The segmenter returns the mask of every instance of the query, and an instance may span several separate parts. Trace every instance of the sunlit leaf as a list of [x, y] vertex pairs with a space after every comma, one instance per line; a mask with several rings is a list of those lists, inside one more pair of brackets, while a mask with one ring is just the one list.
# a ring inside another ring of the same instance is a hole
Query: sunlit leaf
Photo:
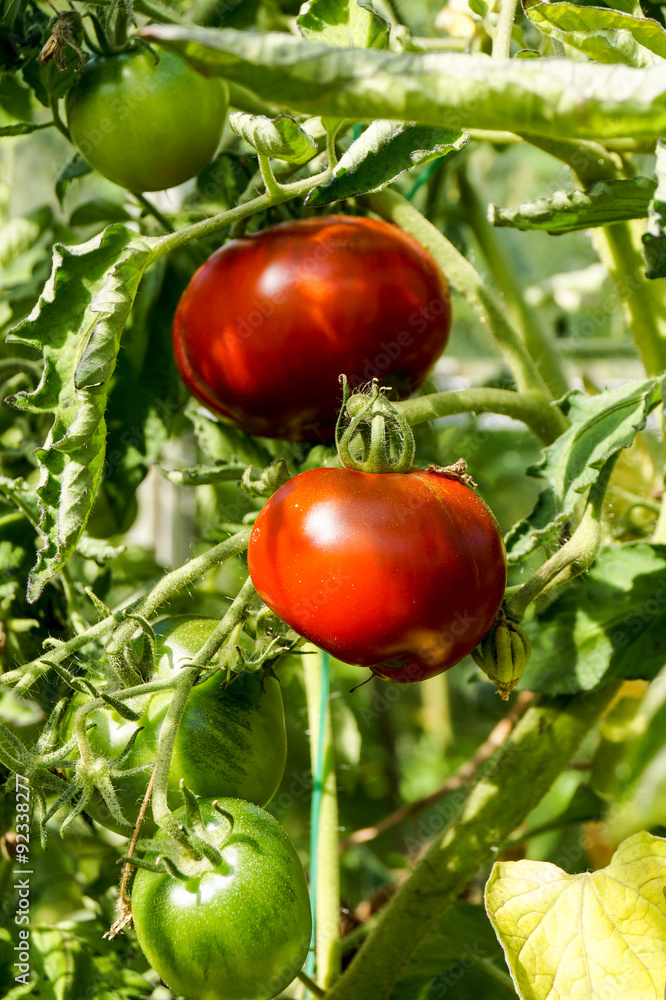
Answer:
[[666, 882], [666, 840], [640, 832], [621, 843], [607, 869], [571, 876], [552, 863], [529, 861], [496, 863], [486, 887], [486, 905], [522, 1000], [551, 1000], [555, 997], [574, 997], [578, 1000], [600, 1000], [604, 997], [620, 997], [624, 1000], [662, 1000], [666, 978], [666, 902], [663, 889]]
[[308, 0], [303, 6], [297, 20], [298, 27], [304, 37], [313, 41], [344, 48], [353, 47], [387, 49], [389, 42], [390, 24], [376, 12], [370, 0]]

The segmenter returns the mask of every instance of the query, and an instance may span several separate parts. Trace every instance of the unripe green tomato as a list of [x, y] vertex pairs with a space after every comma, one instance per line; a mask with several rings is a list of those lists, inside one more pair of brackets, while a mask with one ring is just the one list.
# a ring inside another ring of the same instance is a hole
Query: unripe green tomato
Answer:
[[113, 56], [92, 58], [85, 66], [78, 81], [67, 94], [66, 105], [67, 120], [72, 139], [87, 162], [106, 178], [132, 191], [154, 191], [173, 187], [198, 174], [212, 159], [220, 139], [228, 107], [228, 88], [224, 80], [199, 74], [181, 55], [160, 48], [157, 57], [145, 48], [134, 48]]
[[[180, 778], [194, 794], [213, 798], [233, 795], [263, 806], [273, 797], [281, 781], [286, 761], [286, 736], [284, 710], [280, 684], [276, 678], [259, 673], [240, 673], [225, 689], [223, 673], [214, 675], [191, 691], [179, 726], [169, 772], [168, 801], [172, 810], [181, 805]], [[86, 733], [94, 755], [117, 759], [138, 725], [143, 727], [124, 766], [128, 768], [154, 764], [160, 730], [173, 695], [172, 688], [129, 703], [142, 716], [138, 722], [127, 721], [111, 708], [98, 709], [87, 716], [87, 723], [95, 725]], [[172, 674], [195, 655], [218, 624], [214, 619], [174, 616], [155, 624], [158, 662], [155, 678]], [[151, 767], [142, 772], [113, 780], [118, 799], [125, 818], [134, 825], [148, 785]], [[105, 827], [127, 834], [130, 828], [119, 827], [101, 800], [95, 797], [86, 811]], [[74, 735], [74, 710], [87, 699], [77, 696], [65, 722], [66, 736]], [[142, 826], [142, 836], [148, 836], [155, 829], [149, 808]]]
[[[214, 809], [211, 800], [199, 802], [206, 833], [222, 855], [222, 863], [217, 867], [179, 859], [179, 868], [191, 878], [184, 882], [167, 873], [153, 873], [142, 868], [137, 871], [131, 893], [132, 913], [138, 940], [149, 962], [171, 989], [188, 1000], [269, 1000], [283, 991], [302, 969], [310, 945], [311, 915], [306, 879], [296, 850], [278, 821], [258, 807], [236, 799], [223, 799], [218, 804], [233, 818], [233, 828], [227, 838], [230, 823]], [[184, 808], [175, 815], [187, 826]], [[157, 839], [167, 839], [161, 831]]]

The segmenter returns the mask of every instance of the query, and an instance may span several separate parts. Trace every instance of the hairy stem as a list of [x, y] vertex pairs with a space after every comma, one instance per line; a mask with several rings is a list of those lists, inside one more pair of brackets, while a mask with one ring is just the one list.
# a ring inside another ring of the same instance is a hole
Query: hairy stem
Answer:
[[329, 1000], [386, 1000], [403, 968], [438, 918], [454, 901], [479, 871], [490, 862], [503, 842], [525, 819], [569, 761], [587, 733], [613, 698], [621, 683], [617, 681], [592, 694], [537, 700], [526, 712], [502, 747], [481, 774], [455, 819], [434, 841], [411, 875], [382, 912], [377, 924], [349, 968], [327, 995]]
[[510, 55], [510, 44], [516, 9], [516, 0], [501, 0], [499, 18], [493, 39], [492, 52], [493, 59], [509, 59]]
[[561, 355], [544, 326], [540, 313], [526, 302], [524, 291], [506, 250], [502, 245], [495, 228], [489, 223], [475, 187], [471, 184], [465, 170], [461, 169], [457, 174], [458, 185], [465, 214], [473, 233], [490, 268], [497, 287], [502, 293], [511, 319], [519, 331], [543, 378], [554, 398], [560, 398], [570, 389], [562, 366]]
[[524, 422], [544, 444], [552, 443], [561, 433], [561, 422], [558, 416], [559, 411], [554, 403], [548, 403], [539, 392], [527, 391], [520, 393], [508, 390], [480, 387], [459, 391], [440, 392], [414, 398], [393, 404], [412, 426], [441, 417], [468, 412], [501, 414]]
[[[194, 582], [201, 576], [217, 564], [244, 551], [248, 545], [251, 529], [246, 528], [164, 576], [147, 596], [136, 607], [136, 613], [146, 618], [152, 614], [164, 603], [181, 590]], [[119, 625], [107, 647], [107, 655], [117, 673], [121, 674], [124, 651], [138, 627], [134, 619], [127, 619]]]
[[[478, 273], [466, 258], [429, 222], [405, 199], [396, 192], [387, 190], [359, 199], [362, 203], [381, 216], [397, 224], [416, 238], [433, 256], [453, 288], [467, 300], [489, 330], [503, 354], [512, 372], [519, 391], [534, 390], [540, 393], [547, 402], [552, 397], [524, 343], [507, 320], [502, 306], [485, 284]], [[563, 431], [566, 427], [566, 419], [561, 413], [558, 418]]]
[[[178, 682], [160, 730], [155, 771], [152, 807], [154, 820], [157, 825], [166, 828], [175, 838], [179, 839], [178, 825], [169, 808], [167, 800], [168, 780], [172, 754], [181, 718], [191, 690], [199, 675], [200, 670], [192, 669], [186, 671]], [[203, 668], [245, 615], [246, 611], [256, 594], [250, 578], [248, 578], [221, 621], [195, 656], [191, 660], [189, 666], [196, 668]]]

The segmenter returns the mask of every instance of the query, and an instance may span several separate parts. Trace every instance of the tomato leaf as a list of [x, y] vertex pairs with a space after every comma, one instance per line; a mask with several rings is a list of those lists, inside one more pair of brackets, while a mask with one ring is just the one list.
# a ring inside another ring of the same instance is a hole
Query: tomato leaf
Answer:
[[83, 245], [73, 247], [55, 246], [52, 274], [32, 314], [11, 333], [9, 340], [40, 350], [46, 360], [41, 382], [34, 392], [20, 392], [11, 399], [14, 406], [34, 414], [53, 414], [54, 422], [44, 445], [36, 453], [43, 470], [38, 492], [41, 513], [40, 529], [44, 538], [28, 582], [28, 599], [35, 602], [47, 581], [64, 566], [74, 550], [91, 509], [103, 471], [106, 433], [104, 414], [111, 375], [115, 366], [120, 336], [149, 255], [147, 245], [126, 228], [117, 224]]
[[358, 139], [346, 150], [327, 181], [308, 195], [305, 203], [316, 208], [339, 200], [381, 190], [406, 171], [416, 166], [445, 157], [460, 150], [469, 139], [466, 131], [379, 120], [372, 123]]
[[263, 115], [253, 115], [240, 112], [232, 112], [228, 117], [229, 124], [233, 131], [240, 136], [261, 154], [297, 164], [305, 163], [317, 154], [317, 146], [313, 139], [291, 116], [283, 114], [273, 119]]
[[588, 574], [575, 580], [548, 608], [526, 624], [533, 646], [531, 660], [525, 672], [524, 683], [527, 689], [555, 695], [593, 690], [611, 677], [654, 679], [666, 662], [666, 546], [638, 542], [605, 548]]
[[18, 123], [0, 127], [0, 137], [15, 136], [29, 134], [35, 131], [47, 128], [53, 126], [52, 122], [43, 123], [23, 122], [16, 122]]
[[496, 227], [512, 227], [523, 231], [540, 230], [556, 235], [607, 225], [620, 221], [647, 217], [650, 204], [655, 192], [656, 182], [650, 178], [640, 176], [625, 180], [614, 180], [597, 182], [586, 190], [556, 191], [551, 195], [520, 204], [517, 210], [506, 209], [493, 205], [489, 206], [488, 219]]
[[658, 184], [649, 212], [649, 221], [647, 231], [643, 237], [644, 251], [648, 266], [646, 275], [649, 279], [666, 278], [666, 144], [660, 140], [657, 144], [656, 156], [657, 160], [656, 165]]
[[10, 220], [0, 228], [0, 267], [6, 268], [13, 262], [25, 254], [36, 244], [43, 232], [53, 224], [54, 219], [52, 209], [48, 206], [43, 206], [25, 216], [18, 216]]
[[486, 887], [486, 906], [510, 967], [513, 980], [523, 1000], [542, 1000], [555, 996], [575, 996], [581, 1000], [620, 995], [625, 1000], [663, 1000], [663, 985], [666, 978], [666, 950], [662, 947], [666, 932], [666, 903], [662, 889], [666, 878], [666, 840], [641, 832], [622, 842], [606, 869], [571, 876], [552, 863], [529, 861], [496, 863]]
[[659, 64], [666, 58], [666, 32], [658, 21], [645, 17], [641, 12], [636, 16], [616, 10], [563, 2], [553, 3], [540, 0], [522, 0], [526, 16], [547, 36], [555, 38], [599, 63], [624, 63], [631, 66], [644, 67]]
[[509, 532], [506, 541], [509, 560], [520, 561], [537, 548], [552, 540], [573, 510], [581, 495], [596, 481], [600, 470], [608, 458], [620, 449], [630, 445], [638, 431], [644, 427], [649, 413], [663, 398], [664, 385], [659, 378], [645, 381], [627, 383], [619, 388], [605, 391], [593, 396], [577, 391], [570, 393], [558, 404], [572, 424], [552, 445], [545, 449], [541, 461], [527, 470], [530, 475], [549, 479], [551, 484], [540, 494], [533, 512]]
[[610, 67], [561, 59], [498, 60], [459, 53], [397, 53], [355, 48], [343, 50], [279, 33], [245, 34], [231, 30], [154, 24], [140, 29], [140, 35], [178, 51], [204, 73], [219, 75], [244, 86], [264, 100], [283, 104], [294, 111], [355, 120], [396, 119], [447, 127], [508, 130], [568, 139], [629, 136], [659, 138], [666, 130], [666, 76], [661, 65], [638, 69], [621, 65]]
[[64, 198], [71, 180], [84, 176], [92, 172], [92, 169], [78, 152], [70, 159], [61, 170], [56, 181], [55, 188], [55, 194], [62, 209]]
[[389, 45], [390, 24], [374, 10], [371, 0], [308, 0], [301, 8], [297, 21], [297, 26], [304, 37], [313, 41], [343, 48], [351, 47], [387, 49]]

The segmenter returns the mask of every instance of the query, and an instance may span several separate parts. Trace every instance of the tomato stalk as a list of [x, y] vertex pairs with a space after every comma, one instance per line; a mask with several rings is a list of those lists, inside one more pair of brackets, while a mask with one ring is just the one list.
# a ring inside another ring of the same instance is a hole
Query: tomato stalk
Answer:
[[502, 292], [510, 316], [520, 333], [543, 378], [555, 399], [565, 395], [569, 388], [568, 382], [562, 366], [561, 356], [543, 324], [539, 311], [530, 306], [526, 300], [524, 290], [515, 272], [505, 248], [501, 244], [495, 229], [487, 220], [485, 209], [474, 186], [470, 182], [464, 166], [456, 174], [461, 201], [472, 232], [490, 268], [498, 289]]
[[614, 697], [622, 682], [614, 681], [602, 690], [572, 697], [541, 698], [530, 707], [500, 749], [480, 775], [456, 817], [432, 843], [425, 855], [380, 915], [376, 926], [346, 972], [327, 995], [329, 1000], [386, 1000], [405, 965], [444, 911], [454, 902], [480, 869], [492, 860], [503, 843], [535, 807], [574, 754], [585, 736]]
[[497, 23], [493, 39], [492, 52], [493, 59], [510, 59], [510, 47], [512, 31], [516, 12], [516, 0], [501, 0], [499, 19]]
[[[164, 828], [177, 840], [182, 841], [183, 835], [167, 803], [168, 781], [172, 754], [180, 721], [191, 690], [199, 675], [198, 670], [189, 670], [179, 679], [160, 731], [154, 782], [152, 810], [156, 825]], [[249, 577], [245, 582], [222, 620], [190, 662], [190, 667], [204, 667], [243, 618], [256, 593]]]
[[[359, 201], [382, 217], [397, 224], [417, 239], [433, 256], [453, 288], [467, 300], [495, 339], [512, 371], [518, 390], [522, 392], [535, 390], [542, 396], [544, 409], [549, 405], [552, 395], [522, 340], [506, 318], [503, 308], [467, 259], [429, 222], [409, 202], [396, 192], [386, 190], [379, 193], [362, 197]], [[561, 433], [568, 425], [562, 413], [555, 417], [559, 424]]]
[[545, 444], [551, 444], [561, 433], [561, 422], [558, 418], [556, 404], [545, 405], [540, 393], [532, 391], [517, 392], [510, 390], [482, 387], [474, 387], [461, 391], [439, 392], [413, 398], [393, 404], [396, 410], [404, 415], [409, 424], [413, 426], [444, 416], [449, 416], [461, 413], [493, 413], [505, 415], [522, 422]]
[[308, 712], [313, 780], [311, 820], [310, 882], [313, 907], [313, 942], [317, 948], [309, 952], [306, 974], [311, 977], [316, 965], [318, 980], [328, 989], [339, 975], [340, 901], [337, 786], [329, 695], [328, 655], [310, 646], [303, 658], [305, 686]]

